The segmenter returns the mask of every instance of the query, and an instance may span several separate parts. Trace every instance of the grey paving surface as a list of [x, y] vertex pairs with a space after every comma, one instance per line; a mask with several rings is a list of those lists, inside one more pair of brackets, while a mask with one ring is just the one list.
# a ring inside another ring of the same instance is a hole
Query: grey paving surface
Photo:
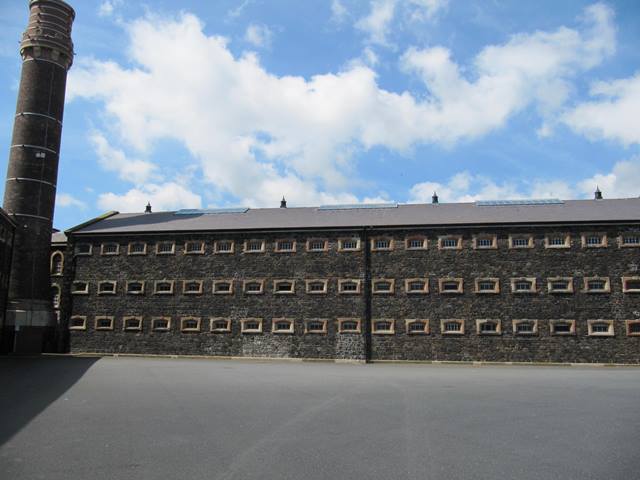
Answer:
[[620, 479], [640, 479], [640, 368], [475, 367], [412, 365], [352, 365], [161, 359], [76, 359], [70, 358], [0, 359], [0, 479], [368, 479]]

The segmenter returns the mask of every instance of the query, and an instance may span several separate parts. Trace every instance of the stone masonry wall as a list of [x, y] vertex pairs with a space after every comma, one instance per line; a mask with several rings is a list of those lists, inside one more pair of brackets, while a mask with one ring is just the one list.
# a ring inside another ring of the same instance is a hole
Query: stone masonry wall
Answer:
[[[251, 233], [239, 235], [217, 234], [74, 238], [73, 242], [92, 242], [93, 255], [74, 257], [74, 277], [90, 283], [89, 295], [71, 295], [70, 316], [87, 316], [86, 330], [70, 330], [70, 345], [73, 352], [133, 353], [383, 360], [445, 360], [640, 363], [640, 336], [627, 336], [626, 320], [640, 320], [640, 293], [622, 293], [622, 276], [640, 276], [640, 248], [619, 248], [618, 237], [623, 231], [639, 232], [638, 225], [609, 227], [591, 227], [423, 229], [369, 232], [372, 238], [382, 236], [394, 238], [394, 250], [370, 252], [370, 277], [396, 280], [393, 294], [371, 294], [371, 319], [393, 319], [394, 334], [370, 334], [371, 351], [367, 355], [366, 294], [348, 295], [338, 294], [338, 279], [366, 278], [365, 252], [337, 252], [337, 239], [363, 235], [363, 231], [277, 234]], [[597, 319], [614, 320], [614, 336], [600, 337], [587, 335], [587, 321]], [[611, 293], [583, 293], [583, 277], [610, 277]], [[547, 292], [548, 277], [573, 277], [574, 293], [559, 294]], [[474, 290], [474, 278], [500, 278], [500, 294], [477, 294]], [[464, 294], [441, 294], [438, 289], [438, 278], [464, 278]], [[511, 293], [511, 277], [536, 277], [537, 293]], [[546, 233], [571, 234], [570, 249], [546, 249], [543, 242]], [[583, 248], [580, 235], [585, 232], [607, 233], [607, 248]], [[512, 326], [513, 319], [537, 319], [538, 333], [530, 336], [514, 334]], [[404, 282], [408, 278], [429, 278], [429, 294], [406, 294]], [[499, 320], [503, 331], [498, 335], [479, 335], [476, 330], [476, 319]], [[575, 335], [550, 335], [550, 320], [575, 320]], [[497, 234], [497, 249], [474, 250], [471, 237], [478, 234]], [[295, 334], [271, 333], [271, 319], [283, 317], [295, 320]], [[363, 321], [361, 333], [338, 333], [337, 318], [358, 318]], [[464, 319], [465, 331], [461, 336], [441, 333], [441, 319]], [[405, 319], [428, 319], [429, 335], [406, 334]], [[242, 293], [242, 279], [265, 279], [265, 292], [259, 296]], [[455, 250], [438, 249], [438, 235], [463, 235], [462, 248]], [[509, 249], [508, 235], [533, 234], [534, 248]], [[240, 333], [240, 319], [252, 317], [263, 318], [263, 333]], [[304, 279], [328, 279], [327, 295], [306, 294]], [[304, 321], [311, 319], [328, 319], [327, 334], [304, 334]], [[202, 318], [201, 332], [181, 333], [179, 319], [188, 315]], [[212, 280], [234, 279], [234, 295], [212, 295]], [[296, 281], [294, 295], [273, 294], [273, 279], [292, 279]], [[266, 253], [242, 253], [242, 243], [247, 238], [266, 239]], [[209, 333], [210, 317], [231, 318], [231, 333]], [[168, 315], [173, 319], [170, 332], [151, 332], [151, 317]], [[405, 250], [405, 237], [424, 234], [428, 239], [427, 250]], [[173, 295], [153, 295], [153, 280], [176, 280]], [[122, 317], [138, 315], [144, 317], [142, 332], [123, 331]], [[294, 237], [298, 245], [295, 253], [274, 253], [275, 240]], [[205, 255], [184, 255], [184, 240], [205, 240]], [[214, 239], [229, 239], [235, 242], [234, 254], [213, 254]], [[182, 280], [204, 280], [202, 295], [183, 295]], [[115, 316], [114, 331], [95, 331], [94, 319], [98, 315]], [[328, 252], [306, 252], [305, 245], [308, 238], [329, 239]], [[156, 241], [176, 239], [175, 255], [155, 255]], [[144, 295], [125, 294], [126, 280], [146, 280]], [[116, 295], [97, 295], [98, 281], [118, 280]], [[147, 241], [147, 255], [126, 255], [129, 241]], [[119, 241], [119, 256], [100, 255], [101, 242]]]

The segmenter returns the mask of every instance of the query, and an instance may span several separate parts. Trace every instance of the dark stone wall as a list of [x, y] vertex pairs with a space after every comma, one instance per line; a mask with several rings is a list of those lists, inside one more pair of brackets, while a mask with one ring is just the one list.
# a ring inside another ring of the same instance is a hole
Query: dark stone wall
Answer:
[[[90, 282], [89, 295], [70, 295], [70, 314], [87, 316], [87, 331], [69, 331], [72, 352], [136, 353], [390, 360], [445, 360], [640, 363], [640, 337], [626, 336], [625, 320], [640, 319], [640, 294], [622, 293], [621, 276], [639, 276], [640, 248], [619, 248], [617, 238], [624, 231], [638, 231], [638, 225], [609, 227], [498, 228], [432, 229], [367, 233], [394, 237], [394, 251], [370, 251], [370, 272], [367, 272], [365, 252], [337, 252], [337, 238], [364, 235], [364, 231], [316, 233], [227, 235], [221, 234], [148, 236], [75, 238], [74, 242], [92, 242], [93, 255], [74, 257], [74, 279]], [[337, 294], [338, 278], [365, 278], [369, 273], [371, 278], [395, 279], [394, 294], [370, 294], [371, 319], [386, 318], [395, 320], [395, 334], [369, 334], [364, 321], [368, 315], [366, 289], [359, 295]], [[612, 292], [599, 294], [582, 292], [584, 276], [609, 276]], [[587, 319], [614, 320], [614, 337], [587, 336]], [[548, 294], [547, 277], [574, 278], [574, 294]], [[493, 277], [500, 278], [500, 294], [474, 294], [474, 278]], [[593, 231], [608, 233], [608, 248], [582, 248], [580, 234]], [[537, 293], [513, 294], [510, 282], [511, 277], [537, 277]], [[571, 249], [544, 249], [545, 233], [571, 233]], [[549, 319], [576, 320], [576, 335], [565, 336], [550, 335]], [[441, 294], [438, 290], [438, 277], [464, 278], [464, 294]], [[515, 335], [511, 328], [513, 319], [538, 319], [538, 335], [529, 336]], [[472, 235], [480, 233], [498, 234], [497, 250], [473, 250]], [[508, 249], [508, 234], [532, 233], [536, 242], [533, 249]], [[363, 319], [362, 334], [337, 333], [337, 318], [352, 317]], [[495, 319], [501, 321], [501, 335], [477, 335], [475, 319]], [[424, 295], [406, 294], [404, 278], [429, 278], [429, 293]], [[295, 318], [295, 335], [271, 333], [271, 319], [280, 317]], [[443, 335], [440, 330], [441, 319], [464, 319], [465, 335]], [[429, 319], [429, 335], [407, 335], [404, 319]], [[444, 234], [463, 235], [461, 250], [438, 250], [437, 237]], [[263, 317], [263, 334], [241, 334], [240, 318]], [[180, 333], [179, 319], [183, 316], [203, 317], [201, 333]], [[304, 334], [304, 320], [316, 318], [328, 319], [328, 334]], [[305, 294], [305, 279], [329, 279], [328, 295]], [[247, 295], [242, 292], [242, 279], [266, 279], [264, 295]], [[296, 279], [296, 295], [274, 295], [273, 279]], [[209, 333], [209, 317], [231, 317], [232, 333]], [[427, 235], [429, 243], [427, 250], [404, 250], [405, 236], [415, 234]], [[267, 253], [242, 253], [242, 242], [248, 238], [266, 239]], [[153, 295], [153, 280], [176, 279], [173, 296]], [[234, 295], [212, 295], [213, 279], [234, 279]], [[143, 332], [127, 332], [122, 329], [122, 316], [143, 315]], [[329, 251], [320, 253], [305, 252], [305, 240], [316, 237], [329, 239]], [[297, 253], [275, 253], [273, 247], [276, 238], [296, 238]], [[205, 255], [183, 255], [184, 240], [206, 240]], [[192, 296], [181, 293], [184, 279], [204, 280], [203, 295]], [[235, 254], [213, 254], [214, 239], [235, 239]], [[151, 332], [151, 318], [155, 316], [172, 316], [170, 332]], [[115, 316], [114, 331], [94, 331], [95, 315]], [[117, 295], [97, 296], [99, 280], [118, 280]], [[127, 256], [128, 241], [146, 240], [148, 247], [145, 256]], [[176, 239], [175, 255], [155, 255], [155, 242]], [[126, 295], [126, 280], [146, 280], [145, 295]], [[100, 256], [101, 242], [119, 241], [120, 255]]]

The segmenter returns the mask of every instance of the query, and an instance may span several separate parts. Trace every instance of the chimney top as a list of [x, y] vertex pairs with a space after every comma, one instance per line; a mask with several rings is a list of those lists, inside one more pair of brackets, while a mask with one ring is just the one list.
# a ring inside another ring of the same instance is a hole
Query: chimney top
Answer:
[[152, 213], [152, 207], [150, 203], [149, 201], [145, 208], [145, 214], [150, 213]]
[[439, 203], [439, 199], [437, 194], [438, 193], [434, 191], [432, 198], [432, 204], [437, 204]]
[[280, 204], [280, 208], [287, 208], [287, 203], [285, 197], [283, 196], [281, 201]]
[[602, 200], [603, 198], [602, 192], [600, 190], [598, 186], [596, 186], [596, 190], [594, 193], [594, 199], [597, 200]]

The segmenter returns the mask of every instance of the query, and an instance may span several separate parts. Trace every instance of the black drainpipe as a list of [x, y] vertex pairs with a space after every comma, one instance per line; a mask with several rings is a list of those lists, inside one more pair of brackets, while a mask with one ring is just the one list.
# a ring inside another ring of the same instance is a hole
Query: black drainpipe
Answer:
[[365, 362], [370, 362], [372, 357], [371, 319], [372, 313], [371, 273], [371, 253], [369, 235], [369, 231], [370, 227], [364, 227], [362, 234], [363, 249], [364, 253], [363, 257], [364, 265], [364, 283], [363, 287], [364, 299], [364, 323], [363, 327]]

